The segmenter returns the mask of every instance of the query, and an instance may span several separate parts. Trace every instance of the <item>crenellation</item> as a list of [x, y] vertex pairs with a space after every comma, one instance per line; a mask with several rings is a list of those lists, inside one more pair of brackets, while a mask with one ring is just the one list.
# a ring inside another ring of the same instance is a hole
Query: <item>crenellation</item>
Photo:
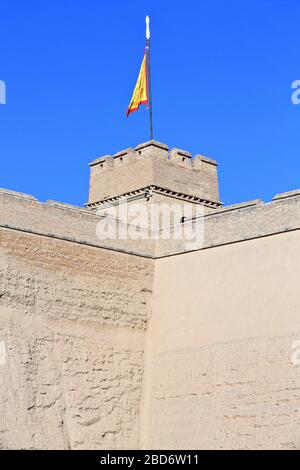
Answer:
[[114, 157], [112, 156], [107, 156], [104, 161], [103, 168], [104, 170], [113, 169], [114, 165]]
[[[191, 153], [185, 150], [177, 148], [170, 149], [166, 144], [154, 141], [150, 141], [139, 145], [135, 149], [129, 148], [110, 156], [103, 157], [91, 163], [90, 193], [87, 207], [93, 208], [102, 201], [130, 193], [152, 185], [179, 193], [198, 198], [220, 205], [218, 186], [217, 163], [213, 160], [200, 156], [193, 158]], [[126, 166], [130, 164], [130, 171]], [[114, 184], [117, 180], [118, 185]]]
[[195, 156], [192, 160], [192, 164], [193, 168], [197, 169], [201, 169], [202, 167], [202, 157], [198, 155], [199, 156]]
[[189, 151], [177, 148], [170, 149], [167, 145], [154, 141], [150, 141], [133, 148], [128, 148], [116, 153], [113, 155], [106, 155], [98, 158], [90, 163], [90, 167], [99, 166], [104, 169], [123, 163], [128, 163], [136, 161], [139, 161], [148, 157], [163, 159], [180, 166], [184, 166], [191, 169], [197, 168], [208, 169], [213, 172], [214, 170], [210, 169], [210, 166], [215, 167], [218, 165], [216, 161], [202, 155], [196, 155], [194, 158]]
[[200, 158], [202, 162], [204, 162], [213, 166], [218, 166], [218, 162], [217, 161], [206, 156], [201, 155], [197, 155], [194, 157], [195, 159]]
[[135, 149], [138, 155], [144, 157], [156, 157], [167, 158], [168, 156], [169, 147], [167, 145], [160, 142], [154, 141], [156, 140], [152, 140], [139, 145], [135, 148]]
[[92, 167], [98, 165], [100, 165], [105, 162], [106, 159], [111, 157], [111, 155], [105, 155], [100, 157], [99, 157], [94, 160], [88, 164], [90, 165], [88, 166]]
[[192, 169], [192, 155], [190, 152], [180, 149], [176, 148], [172, 148], [169, 152], [169, 160], [173, 163], [187, 167]]
[[134, 149], [132, 148], [128, 148], [124, 150], [113, 155], [114, 161], [114, 165], [125, 163], [129, 163], [135, 161], [135, 160], [137, 157], [137, 155]]
[[217, 175], [217, 171], [218, 163], [214, 160], [199, 154], [193, 158], [192, 163], [194, 168], [196, 169], [200, 169], [209, 173], [213, 175]]

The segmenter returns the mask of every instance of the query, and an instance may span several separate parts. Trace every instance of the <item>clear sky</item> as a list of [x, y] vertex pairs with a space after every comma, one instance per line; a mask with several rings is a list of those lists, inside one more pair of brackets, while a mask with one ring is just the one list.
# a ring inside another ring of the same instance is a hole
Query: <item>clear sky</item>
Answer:
[[300, 78], [300, 0], [192, 0], [178, 1], [152, 0], [144, 1], [88, 0], [0, 0], [0, 79], [7, 83], [7, 105], [0, 105], [0, 152], [1, 160], [0, 187], [32, 194], [42, 201], [49, 199], [80, 205], [87, 201], [89, 161], [101, 155], [112, 153], [148, 140], [149, 136], [147, 110], [143, 108], [126, 119], [125, 112], [132, 93], [142, 59], [145, 43], [145, 15], [149, 14], [151, 19], [154, 138], [169, 145], [212, 157], [219, 161], [221, 199], [226, 204], [261, 198], [268, 202], [277, 193], [300, 188], [300, 107], [291, 103], [291, 83]]

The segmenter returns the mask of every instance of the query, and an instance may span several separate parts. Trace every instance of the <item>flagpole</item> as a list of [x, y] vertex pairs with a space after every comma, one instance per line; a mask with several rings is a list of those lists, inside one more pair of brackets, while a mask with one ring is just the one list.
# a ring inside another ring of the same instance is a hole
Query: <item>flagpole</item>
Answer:
[[150, 44], [150, 28], [149, 26], [150, 20], [148, 15], [146, 18], [146, 44], [147, 66], [147, 75], [148, 79], [147, 83], [148, 87], [149, 109], [150, 127], [150, 140], [153, 140], [153, 123], [152, 102], [152, 96], [151, 79], [151, 75]]

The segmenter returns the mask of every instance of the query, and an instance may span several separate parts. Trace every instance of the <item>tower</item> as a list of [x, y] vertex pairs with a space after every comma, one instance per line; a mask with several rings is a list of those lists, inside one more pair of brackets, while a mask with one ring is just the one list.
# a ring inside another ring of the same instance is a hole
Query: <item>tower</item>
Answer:
[[93, 211], [109, 204], [117, 204], [123, 201], [129, 203], [139, 200], [149, 201], [168, 204], [181, 203], [204, 206], [205, 213], [213, 211], [221, 206], [219, 198], [217, 162], [201, 155], [197, 155], [193, 158], [190, 152], [175, 148], [171, 149], [165, 144], [153, 140], [131, 148], [126, 149], [113, 155], [108, 155], [98, 158], [90, 163], [90, 178], [89, 199], [86, 206]]

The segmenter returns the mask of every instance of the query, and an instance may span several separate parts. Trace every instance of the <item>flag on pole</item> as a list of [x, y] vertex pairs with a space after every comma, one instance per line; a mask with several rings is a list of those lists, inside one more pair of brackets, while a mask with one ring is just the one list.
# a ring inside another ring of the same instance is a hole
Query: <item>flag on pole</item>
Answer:
[[147, 104], [149, 109], [150, 136], [150, 140], [154, 139], [153, 138], [153, 130], [152, 107], [152, 93], [151, 82], [150, 49], [150, 21], [149, 16], [146, 16], [146, 46], [144, 55], [138, 78], [131, 100], [126, 113], [127, 117], [133, 112], [139, 109], [140, 104]]
[[137, 81], [135, 87], [131, 100], [126, 113], [127, 117], [133, 112], [139, 109], [140, 104], [149, 104], [148, 98], [148, 94], [147, 71], [147, 55], [145, 51], [142, 63]]

